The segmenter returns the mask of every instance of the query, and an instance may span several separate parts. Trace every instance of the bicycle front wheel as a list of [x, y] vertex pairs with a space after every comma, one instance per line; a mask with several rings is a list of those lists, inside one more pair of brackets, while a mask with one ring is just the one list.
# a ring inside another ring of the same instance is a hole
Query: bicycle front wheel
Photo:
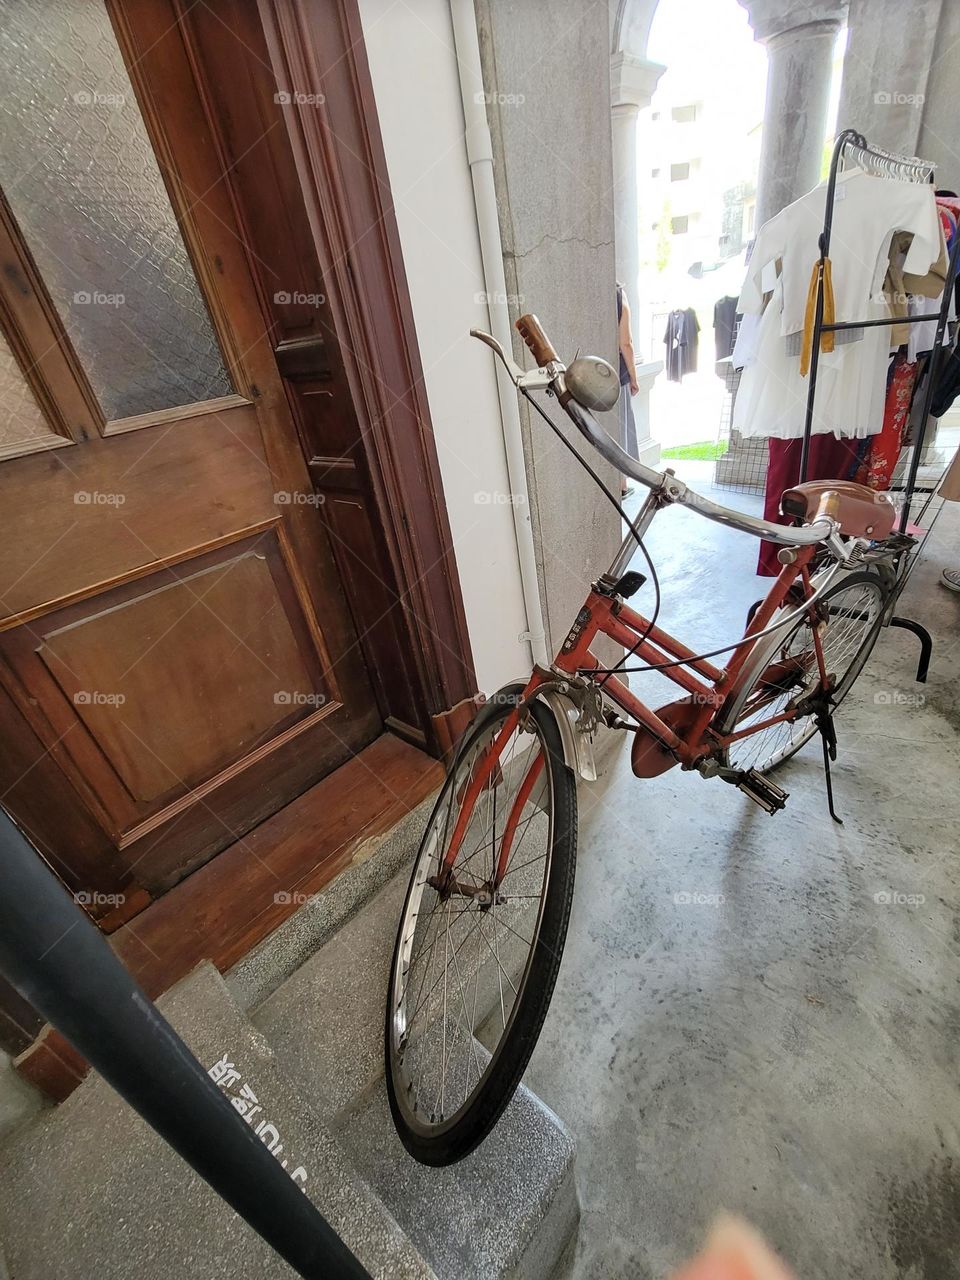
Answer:
[[389, 982], [385, 1034], [386, 1079], [391, 1110], [402, 1142], [415, 1159], [430, 1165], [447, 1165], [465, 1157], [490, 1133], [517, 1087], [541, 1030], [559, 969], [574, 887], [577, 823], [575, 778], [564, 759], [559, 728], [550, 707], [535, 701], [517, 717], [518, 690], [512, 688], [491, 700], [467, 735], [452, 766], [423, 837], [403, 909]]
[[[880, 633], [890, 589], [876, 574], [857, 571], [831, 587], [797, 622], [759, 643], [717, 719], [717, 731], [722, 734], [745, 734], [727, 748], [721, 762], [733, 768], [769, 773], [795, 754], [818, 731], [813, 713], [761, 728], [797, 703], [820, 690], [821, 680], [814, 633], [818, 636], [835, 708], [846, 697], [869, 657]], [[788, 605], [783, 612], [796, 612], [796, 605]]]

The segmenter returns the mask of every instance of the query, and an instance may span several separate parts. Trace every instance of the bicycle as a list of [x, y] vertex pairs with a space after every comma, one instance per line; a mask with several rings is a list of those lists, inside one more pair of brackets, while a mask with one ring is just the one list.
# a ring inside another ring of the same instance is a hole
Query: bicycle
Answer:
[[[593, 411], [613, 409], [619, 394], [618, 374], [599, 357], [583, 357], [564, 367], [534, 315], [516, 323], [538, 366], [525, 373], [490, 335], [472, 330], [504, 364], [514, 384], [624, 513], [620, 505], [533, 397], [540, 390], [555, 398], [585, 440], [619, 472], [647, 487], [649, 494], [610, 566], [595, 582], [550, 668], [536, 666], [529, 680], [506, 686], [485, 702], [459, 745], [421, 842], [402, 913], [390, 974], [385, 1025], [386, 1082], [393, 1119], [406, 1149], [423, 1164], [445, 1165], [465, 1157], [490, 1133], [520, 1082], [545, 1018], [560, 964], [573, 895], [577, 836], [576, 775], [595, 779], [591, 739], [600, 725], [633, 733], [632, 766], [638, 777], [654, 777], [675, 766], [733, 784], [773, 815], [788, 798], [770, 775], [819, 731], [829, 785], [829, 760], [835, 753], [833, 714], [862, 670], [895, 598], [899, 541], [890, 538], [897, 510], [883, 495], [847, 482], [810, 482], [786, 492], [781, 510], [802, 522], [792, 527], [758, 519], [699, 496], [669, 470], [657, 473], [626, 454], [598, 424]], [[699, 655], [657, 625], [660, 587], [642, 539], [658, 511], [675, 504], [689, 506], [710, 520], [780, 544], [781, 569], [765, 599], [754, 608], [741, 640]], [[625, 671], [658, 669], [682, 689], [682, 697], [653, 711], [619, 678]], [[625, 604], [647, 579], [629, 565], [639, 545], [658, 593], [651, 619]], [[608, 636], [627, 651], [619, 663], [604, 668], [590, 648], [598, 635]], [[709, 659], [730, 652], [726, 667]], [[646, 664], [638, 668], [624, 665], [635, 656]]]

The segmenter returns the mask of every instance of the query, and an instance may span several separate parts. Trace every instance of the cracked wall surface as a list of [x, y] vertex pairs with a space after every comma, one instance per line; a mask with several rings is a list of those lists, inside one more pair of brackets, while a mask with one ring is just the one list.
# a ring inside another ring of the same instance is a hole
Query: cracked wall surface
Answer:
[[[604, 7], [571, 0], [476, 0], [488, 120], [493, 137], [500, 224], [511, 315], [536, 312], [565, 362], [578, 350], [617, 361], [608, 14]], [[545, 425], [521, 405], [532, 518], [549, 643], [555, 650], [583, 602], [590, 581], [606, 568], [620, 541], [619, 516]], [[589, 460], [615, 490], [619, 488], [619, 477], [592, 452]], [[570, 423], [552, 402], [543, 403], [565, 430]], [[525, 365], [531, 361], [517, 336], [514, 356]], [[618, 428], [615, 412], [604, 425], [616, 436]]]

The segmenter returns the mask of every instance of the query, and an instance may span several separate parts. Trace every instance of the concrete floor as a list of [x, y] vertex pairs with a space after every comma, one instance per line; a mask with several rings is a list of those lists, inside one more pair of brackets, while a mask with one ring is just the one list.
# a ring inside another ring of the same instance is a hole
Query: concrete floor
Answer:
[[[843, 828], [827, 817], [816, 741], [777, 776], [791, 795], [786, 810], [772, 819], [733, 788], [675, 770], [656, 780], [634, 780], [625, 748], [617, 751], [601, 781], [581, 791], [582, 821], [577, 893], [557, 992], [525, 1082], [570, 1125], [577, 1139], [582, 1222], [571, 1273], [579, 1280], [662, 1277], [698, 1248], [710, 1219], [722, 1208], [743, 1215], [763, 1231], [804, 1280], [945, 1280], [960, 1276], [960, 986], [958, 897], [960, 599], [936, 584], [942, 565], [960, 560], [960, 512], [948, 505], [902, 600], [900, 610], [928, 624], [938, 642], [928, 685], [913, 684], [917, 642], [903, 631], [886, 631], [839, 721], [841, 757], [834, 776]], [[684, 511], [662, 515], [648, 538], [664, 583], [663, 621], [681, 637], [706, 647], [740, 635], [745, 607], [762, 593], [753, 574], [757, 544]], [[756, 510], [754, 499], [717, 490], [716, 499]], [[678, 905], [675, 894], [704, 895], [703, 905]], [[653, 706], [663, 699], [639, 686]]]

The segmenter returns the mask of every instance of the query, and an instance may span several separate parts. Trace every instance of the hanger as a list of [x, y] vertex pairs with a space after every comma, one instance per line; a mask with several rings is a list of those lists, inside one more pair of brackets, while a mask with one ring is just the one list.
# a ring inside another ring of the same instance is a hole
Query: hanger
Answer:
[[845, 166], [848, 154], [865, 172], [909, 182], [928, 182], [932, 179], [936, 165], [916, 157], [907, 157], [888, 152], [878, 147], [868, 145], [863, 135], [858, 135], [857, 140], [848, 142], [843, 155]]

